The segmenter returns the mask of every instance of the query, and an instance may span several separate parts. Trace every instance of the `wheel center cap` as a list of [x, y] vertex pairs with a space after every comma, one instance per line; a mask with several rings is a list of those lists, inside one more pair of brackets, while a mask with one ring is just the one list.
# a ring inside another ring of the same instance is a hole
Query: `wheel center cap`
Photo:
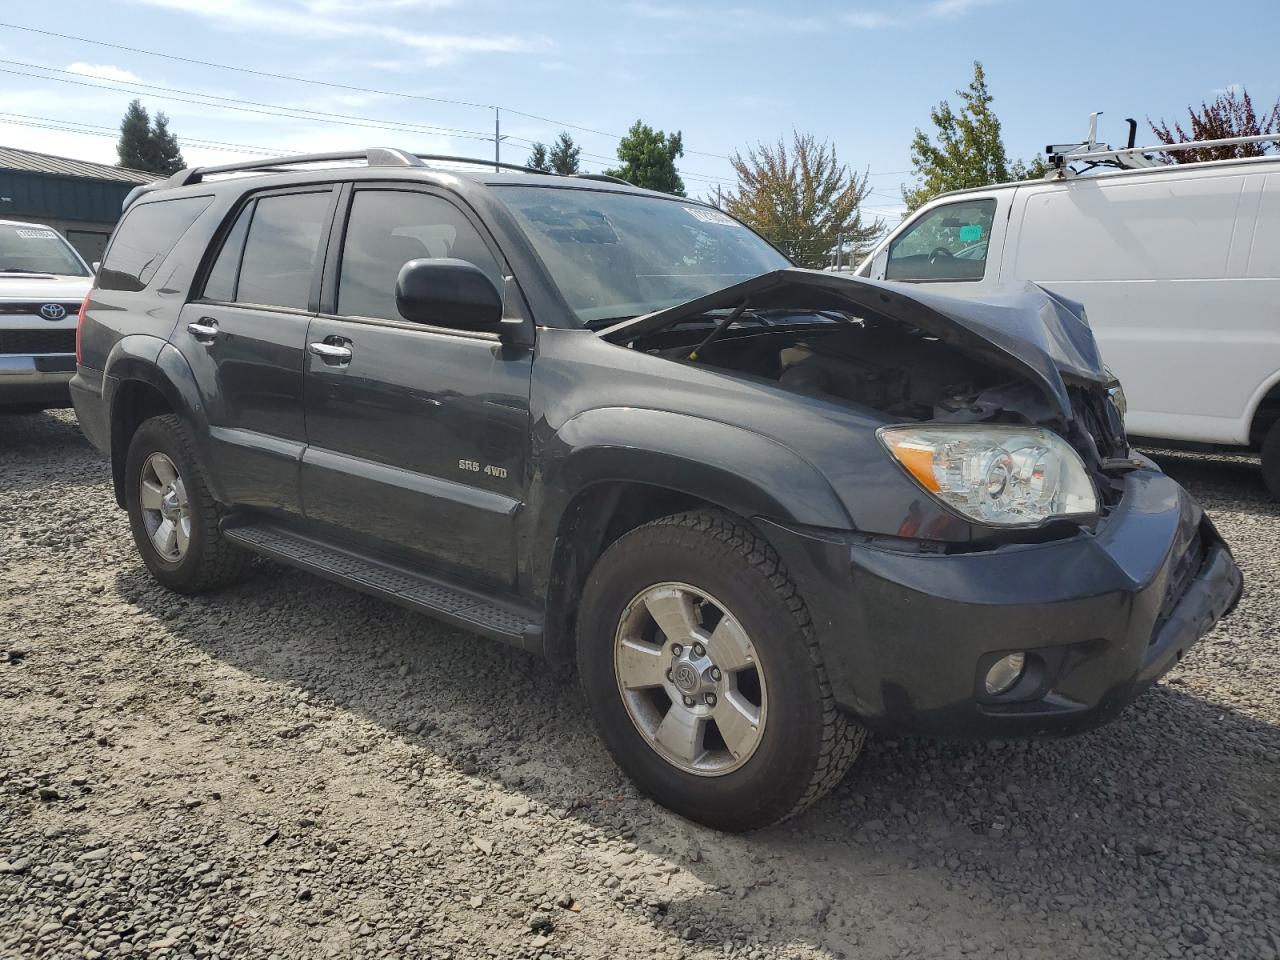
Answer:
[[696, 669], [689, 662], [678, 662], [672, 669], [672, 681], [680, 691], [690, 696], [697, 693], [700, 687], [700, 677]]
[[176, 489], [170, 485], [165, 491], [161, 499], [160, 511], [163, 516], [168, 519], [173, 519], [177, 518], [180, 512], [180, 508]]

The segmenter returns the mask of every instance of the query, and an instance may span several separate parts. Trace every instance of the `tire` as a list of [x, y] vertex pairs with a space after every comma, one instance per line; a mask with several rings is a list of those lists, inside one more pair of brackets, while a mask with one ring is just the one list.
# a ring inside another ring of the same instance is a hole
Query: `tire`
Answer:
[[[775, 551], [744, 523], [722, 512], [694, 512], [663, 518], [629, 532], [609, 547], [589, 575], [580, 604], [577, 649], [580, 678], [603, 739], [613, 758], [643, 792], [680, 815], [723, 831], [745, 831], [778, 823], [802, 811], [838, 783], [861, 750], [865, 731], [836, 708], [807, 610]], [[674, 646], [653, 610], [687, 642]], [[759, 722], [742, 725], [743, 715]]]
[[1264, 440], [1261, 450], [1261, 464], [1264, 481], [1269, 492], [1273, 499], [1280, 500], [1280, 421], [1276, 421], [1270, 428]]
[[[168, 415], [146, 419], [132, 436], [127, 454], [124, 478], [127, 510], [135, 543], [148, 570], [159, 583], [176, 592], [190, 594], [215, 589], [239, 581], [246, 575], [252, 555], [229, 542], [219, 529], [224, 510], [211, 495], [195, 453], [189, 431], [176, 416]], [[144, 472], [153, 491], [158, 483], [167, 491], [172, 485], [175, 491], [171, 501], [163, 506], [178, 518], [161, 517], [171, 523], [177, 555], [162, 553], [153, 535], [157, 511], [145, 509], [143, 501]], [[183, 496], [177, 496], [177, 484], [164, 486], [164, 475], [169, 468], [160, 469], [166, 461], [174, 469]]]

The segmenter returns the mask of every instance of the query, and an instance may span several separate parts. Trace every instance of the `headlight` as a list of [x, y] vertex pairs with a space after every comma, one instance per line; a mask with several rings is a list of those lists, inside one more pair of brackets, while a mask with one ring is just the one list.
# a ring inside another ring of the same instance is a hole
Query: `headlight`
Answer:
[[876, 433], [889, 452], [918, 483], [945, 504], [977, 522], [994, 526], [1034, 526], [1052, 518], [1095, 514], [1098, 510], [1095, 490], [1080, 456], [1060, 437], [1045, 429], [1030, 426], [935, 425], [883, 426]]

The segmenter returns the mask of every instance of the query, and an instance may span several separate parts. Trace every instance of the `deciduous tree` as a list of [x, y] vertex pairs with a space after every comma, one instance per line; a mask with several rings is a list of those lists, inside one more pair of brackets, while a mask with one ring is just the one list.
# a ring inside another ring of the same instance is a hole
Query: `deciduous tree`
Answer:
[[955, 110], [948, 101], [941, 101], [930, 113], [936, 140], [917, 128], [911, 147], [911, 159], [918, 181], [913, 189], [903, 189], [903, 198], [909, 210], [914, 210], [935, 196], [946, 191], [985, 186], [996, 183], [1042, 176], [1048, 170], [1044, 160], [1037, 157], [1029, 166], [1017, 160], [1009, 162], [1001, 136], [1001, 125], [992, 108], [993, 98], [988, 89], [982, 64], [975, 61], [973, 78], [966, 89], [957, 91], [962, 104]]
[[839, 161], [835, 147], [812, 136], [793, 131], [790, 147], [781, 138], [774, 144], [759, 143], [744, 155], [736, 152], [730, 160], [738, 179], [737, 188], [725, 198], [725, 210], [788, 251], [801, 266], [823, 267], [841, 238], [851, 254], [866, 247], [883, 232], [883, 221], [864, 222], [860, 207], [870, 190], [867, 174], [858, 175]]
[[1164, 144], [1277, 134], [1277, 141], [1168, 152], [1161, 154], [1160, 159], [1172, 163], [1187, 163], [1258, 156], [1280, 151], [1280, 100], [1259, 114], [1246, 89], [1233, 87], [1219, 94], [1212, 102], [1202, 101], [1200, 108], [1188, 107], [1189, 131], [1177, 122], [1172, 123], [1148, 121], [1155, 136]]
[[682, 134], [678, 131], [669, 136], [637, 120], [620, 142], [617, 151], [620, 167], [605, 172], [641, 187], [681, 196], [685, 196], [685, 187], [676, 167], [676, 160], [683, 155]]

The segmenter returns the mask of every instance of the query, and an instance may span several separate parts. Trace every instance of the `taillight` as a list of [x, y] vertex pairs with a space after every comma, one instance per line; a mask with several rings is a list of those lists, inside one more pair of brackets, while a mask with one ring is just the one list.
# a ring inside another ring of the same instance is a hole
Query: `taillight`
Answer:
[[87, 307], [89, 302], [89, 295], [86, 294], [78, 313], [75, 343], [75, 351], [76, 361], [78, 366], [82, 364], [82, 336]]

